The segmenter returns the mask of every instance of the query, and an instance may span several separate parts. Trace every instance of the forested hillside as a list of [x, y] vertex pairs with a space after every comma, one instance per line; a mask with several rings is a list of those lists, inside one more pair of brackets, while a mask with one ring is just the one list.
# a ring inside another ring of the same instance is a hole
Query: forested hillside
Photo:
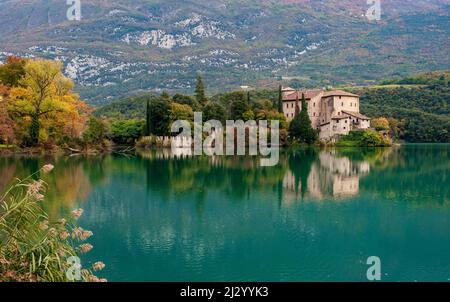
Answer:
[[[449, 72], [437, 72], [416, 75], [409, 77], [383, 81], [381, 85], [369, 87], [348, 89], [361, 96], [361, 112], [373, 118], [384, 117], [389, 118], [399, 140], [409, 142], [450, 142], [450, 110], [449, 105], [450, 99]], [[215, 116], [223, 119], [230, 115], [231, 104], [244, 98], [246, 100], [250, 97], [249, 101], [250, 107], [256, 110], [260, 108], [276, 108], [276, 103], [278, 99], [278, 89], [256, 89], [248, 94], [240, 91], [222, 93], [210, 96], [207, 108], [208, 116]], [[153, 94], [141, 94], [136, 96], [118, 100], [98, 109], [95, 114], [99, 116], [118, 119], [145, 119], [145, 108], [147, 100], [152, 102], [160, 98]], [[173, 96], [177, 103], [190, 105], [195, 111], [195, 96], [177, 94]]]

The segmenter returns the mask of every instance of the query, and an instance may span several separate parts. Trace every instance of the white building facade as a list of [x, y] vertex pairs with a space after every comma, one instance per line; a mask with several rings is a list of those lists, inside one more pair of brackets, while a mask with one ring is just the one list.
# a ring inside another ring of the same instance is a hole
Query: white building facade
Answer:
[[360, 100], [358, 95], [340, 90], [333, 90], [329, 91], [323, 90], [313, 90], [297, 91], [291, 88], [283, 88], [283, 112], [288, 122], [292, 121], [296, 114], [296, 106], [299, 106], [298, 112], [301, 112], [301, 105], [302, 95], [304, 95], [307, 103], [308, 113], [311, 120], [312, 127], [320, 130], [320, 139], [324, 141], [331, 141], [342, 135], [348, 135], [350, 131], [370, 129], [370, 118], [360, 113]]

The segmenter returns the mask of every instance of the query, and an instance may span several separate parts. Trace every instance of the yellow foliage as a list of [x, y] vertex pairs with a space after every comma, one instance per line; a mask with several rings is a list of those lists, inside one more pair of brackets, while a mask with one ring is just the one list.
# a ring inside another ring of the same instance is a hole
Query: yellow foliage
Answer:
[[11, 115], [19, 125], [22, 132], [26, 132], [31, 122], [31, 117], [37, 117], [40, 125], [39, 137], [43, 140], [51, 139], [55, 141], [61, 138], [65, 135], [73, 137], [81, 134], [86, 116], [90, 112], [85, 103], [79, 100], [79, 96], [73, 92], [74, 85], [72, 81], [63, 75], [62, 70], [63, 67], [62, 62], [38, 59], [36, 60], [28, 60], [24, 68], [25, 74], [19, 81], [19, 85], [12, 88], [10, 93], [11, 103], [8, 109]]

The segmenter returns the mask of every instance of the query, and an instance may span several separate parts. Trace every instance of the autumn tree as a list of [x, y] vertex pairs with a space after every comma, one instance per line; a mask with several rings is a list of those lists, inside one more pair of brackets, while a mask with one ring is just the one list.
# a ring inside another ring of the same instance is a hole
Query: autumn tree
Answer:
[[25, 74], [25, 66], [28, 59], [25, 59], [13, 56], [8, 56], [6, 64], [0, 66], [0, 84], [2, 84], [10, 87], [14, 87], [18, 85], [20, 80]]
[[371, 122], [371, 127], [378, 131], [389, 130], [390, 128], [389, 122], [387, 118], [381, 117], [380, 118], [374, 119]]
[[61, 134], [72, 119], [78, 117], [77, 110], [80, 103], [78, 97], [73, 91], [74, 83], [62, 74], [62, 68], [63, 66], [61, 62], [45, 60], [28, 60], [24, 66], [25, 74], [18, 82], [18, 86], [11, 89], [11, 103], [9, 107], [9, 111], [13, 117], [17, 120], [26, 122], [27, 132], [25, 136], [25, 145], [34, 146], [39, 143], [40, 135], [45, 139], [51, 138], [55, 138]]
[[4, 143], [8, 145], [14, 142], [15, 138], [14, 131], [14, 123], [12, 119], [11, 119], [7, 110], [8, 100], [8, 94], [9, 90], [8, 87], [0, 85], [0, 144]]

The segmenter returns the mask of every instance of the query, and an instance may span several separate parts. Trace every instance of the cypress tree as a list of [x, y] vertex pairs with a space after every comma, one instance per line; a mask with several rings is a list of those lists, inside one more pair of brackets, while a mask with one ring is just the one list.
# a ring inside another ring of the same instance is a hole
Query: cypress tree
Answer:
[[202, 77], [203, 76], [199, 75], [197, 76], [197, 80], [195, 92], [195, 96], [198, 103], [202, 106], [203, 106], [206, 104], [207, 100], [205, 96], [205, 90]]
[[[290, 136], [294, 139], [302, 143], [311, 144], [316, 143], [318, 136], [317, 131], [312, 128], [311, 121], [308, 114], [307, 105], [304, 94], [302, 94], [302, 109], [300, 113], [296, 115], [290, 126], [289, 131]], [[299, 109], [298, 102], [298, 98], [297, 97], [296, 111], [300, 110]]]
[[282, 85], [279, 85], [279, 89], [278, 102], [278, 111], [281, 113], [283, 113], [283, 102], [282, 89]]
[[146, 112], [146, 121], [145, 136], [150, 136], [151, 134], [150, 116], [150, 101], [147, 101]]

